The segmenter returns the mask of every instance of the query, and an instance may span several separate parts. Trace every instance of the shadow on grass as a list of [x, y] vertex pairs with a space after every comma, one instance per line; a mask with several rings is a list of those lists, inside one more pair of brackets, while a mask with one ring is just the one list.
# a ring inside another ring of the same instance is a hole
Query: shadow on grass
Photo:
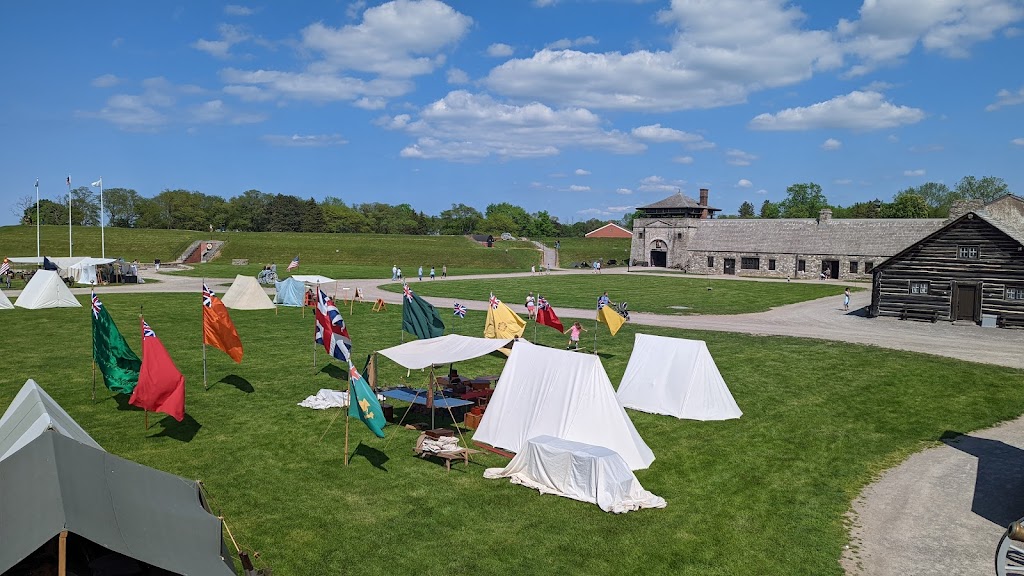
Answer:
[[128, 403], [132, 395], [120, 393], [122, 394], [115, 394], [111, 397], [117, 404], [117, 409], [120, 411], [142, 411], [142, 409]]
[[939, 439], [951, 447], [976, 457], [978, 462], [972, 506], [972, 512], [1000, 526], [1007, 526], [1012, 522], [1024, 516], [1024, 450], [999, 441], [971, 436], [954, 431], [945, 431]]
[[335, 379], [340, 380], [346, 381], [348, 375], [347, 371], [333, 364], [328, 364], [319, 370], [319, 373], [325, 373], [330, 377]]
[[160, 432], [147, 436], [150, 438], [167, 437], [181, 442], [188, 443], [195, 437], [202, 425], [195, 420], [192, 416], [186, 413], [182, 421], [178, 422], [173, 418], [167, 415], [155, 424], [164, 427]]
[[245, 393], [254, 393], [254, 388], [249, 381], [244, 378], [237, 375], [232, 374], [226, 376], [216, 383], [224, 383], [235, 387]]
[[367, 460], [374, 467], [386, 472], [388, 471], [384, 465], [390, 459], [385, 453], [375, 448], [366, 445], [360, 442], [356, 447], [350, 458], [350, 462], [357, 456], [361, 456]]

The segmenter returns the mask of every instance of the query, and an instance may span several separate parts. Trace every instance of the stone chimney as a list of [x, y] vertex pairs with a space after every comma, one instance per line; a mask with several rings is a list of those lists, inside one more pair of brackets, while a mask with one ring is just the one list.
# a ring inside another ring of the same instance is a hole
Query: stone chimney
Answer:
[[954, 200], [951, 206], [948, 220], [950, 221], [958, 218], [969, 212], [976, 212], [981, 210], [984, 206], [984, 201], [979, 199], [963, 199], [961, 200]]
[[826, 224], [831, 221], [832, 217], [832, 212], [830, 208], [824, 208], [820, 210], [818, 219], [817, 220], [818, 224]]
[[708, 202], [709, 190], [705, 188], [701, 188], [699, 191], [699, 206], [703, 207], [700, 218], [703, 219], [708, 219], [709, 215], [707, 208]]

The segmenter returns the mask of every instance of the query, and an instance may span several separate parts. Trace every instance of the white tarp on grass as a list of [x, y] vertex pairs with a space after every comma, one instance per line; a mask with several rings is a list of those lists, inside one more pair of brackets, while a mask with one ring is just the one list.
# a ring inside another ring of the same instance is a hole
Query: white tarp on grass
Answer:
[[419, 369], [431, 366], [464, 361], [480, 357], [495, 351], [507, 345], [511, 340], [481, 338], [450, 334], [434, 338], [412, 341], [380, 351], [379, 353], [408, 369]]
[[15, 303], [16, 306], [28, 309], [38, 309], [60, 307], [81, 307], [81, 305], [66, 286], [62, 278], [55, 272], [47, 270], [38, 270], [32, 277]]
[[13, 309], [13, 305], [7, 296], [0, 290], [0, 309]]
[[617, 392], [618, 400], [622, 406], [646, 412], [702, 421], [740, 418], [742, 413], [715, 364], [705, 342], [637, 333], [632, 353]]
[[632, 470], [647, 468], [656, 457], [639, 435], [626, 412], [615, 397], [615, 392], [598, 356], [539, 346], [520, 340], [513, 347], [495, 390], [473, 439], [508, 451], [519, 452], [525, 448], [528, 439], [544, 435], [604, 447], [617, 452]]
[[0, 460], [3, 460], [42, 434], [45, 430], [53, 430], [67, 437], [97, 449], [103, 450], [87, 432], [51, 397], [33, 380], [29, 379], [15, 397], [0, 419]]
[[223, 296], [222, 301], [227, 308], [239, 310], [254, 310], [275, 309], [276, 307], [256, 278], [251, 276], [237, 275], [235, 280]]
[[607, 448], [546, 436], [540, 436], [527, 441], [526, 448], [518, 453], [505, 468], [491, 468], [484, 471], [484, 477], [491, 479], [509, 477], [512, 483], [519, 484], [538, 490], [543, 494], [553, 494], [597, 505], [606, 512], [622, 513], [645, 508], [664, 508], [667, 504], [665, 500], [645, 490], [623, 459], [615, 452]]

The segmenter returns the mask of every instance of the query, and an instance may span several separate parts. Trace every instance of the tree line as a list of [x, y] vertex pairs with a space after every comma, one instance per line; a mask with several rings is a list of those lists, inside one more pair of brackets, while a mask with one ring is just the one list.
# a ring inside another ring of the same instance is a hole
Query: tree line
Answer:
[[[377, 202], [347, 204], [342, 199], [330, 196], [319, 202], [312, 198], [305, 200], [295, 196], [250, 190], [229, 199], [196, 191], [166, 190], [149, 199], [132, 189], [110, 188], [103, 191], [103, 210], [106, 215], [105, 225], [113, 227], [207, 230], [212, 226], [215, 230], [257, 232], [306, 232], [457, 235], [478, 234], [498, 235], [507, 232], [516, 236], [541, 237], [568, 237], [581, 236], [606, 224], [606, 220], [593, 219], [565, 224], [545, 211], [530, 213], [521, 207], [505, 202], [488, 205], [483, 213], [473, 207], [460, 203], [436, 215], [428, 215], [406, 203], [395, 205]], [[97, 227], [100, 223], [100, 198], [91, 188], [82, 186], [71, 190], [71, 224]], [[39, 203], [39, 223], [44, 224], [68, 225], [68, 194], [54, 200], [41, 199]], [[26, 196], [17, 201], [13, 210], [24, 225], [36, 224], [36, 207], [34, 198]]]
[[899, 191], [889, 203], [877, 199], [855, 203], [846, 207], [829, 203], [820, 185], [812, 182], [791, 185], [787, 189], [787, 198], [778, 202], [764, 201], [757, 213], [752, 202], [743, 201], [736, 216], [719, 216], [726, 218], [816, 218], [822, 209], [831, 208], [833, 218], [947, 218], [953, 203], [959, 200], [978, 199], [987, 203], [1009, 193], [1009, 187], [1003, 179], [991, 175], [979, 179], [973, 176], [965, 176], [951, 188], [942, 183], [931, 182]]

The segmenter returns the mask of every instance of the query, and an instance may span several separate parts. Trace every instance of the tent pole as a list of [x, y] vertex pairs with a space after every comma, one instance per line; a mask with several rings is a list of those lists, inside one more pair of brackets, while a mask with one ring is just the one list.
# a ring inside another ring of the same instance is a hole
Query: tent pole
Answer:
[[[345, 455], [344, 462], [347, 467], [349, 464], [349, 423], [350, 421], [349, 410], [346, 410], [345, 437], [344, 447]], [[347, 399], [350, 409], [352, 402], [352, 388], [351, 375], [349, 378]]]
[[434, 400], [434, 365], [431, 363], [427, 387], [427, 397], [430, 403], [431, 409], [431, 429], [435, 429], [435, 408], [433, 400]]
[[95, 402], [96, 375], [96, 366], [95, 359], [93, 359], [92, 366], [92, 401]]
[[599, 321], [595, 319], [595, 329], [594, 340], [593, 353], [597, 355], [597, 334], [599, 326]]
[[148, 431], [148, 410], [144, 410], [144, 429]]
[[59, 535], [58, 556], [58, 576], [66, 576], [67, 550], [66, 540], [68, 534], [68, 530], [62, 530]]

